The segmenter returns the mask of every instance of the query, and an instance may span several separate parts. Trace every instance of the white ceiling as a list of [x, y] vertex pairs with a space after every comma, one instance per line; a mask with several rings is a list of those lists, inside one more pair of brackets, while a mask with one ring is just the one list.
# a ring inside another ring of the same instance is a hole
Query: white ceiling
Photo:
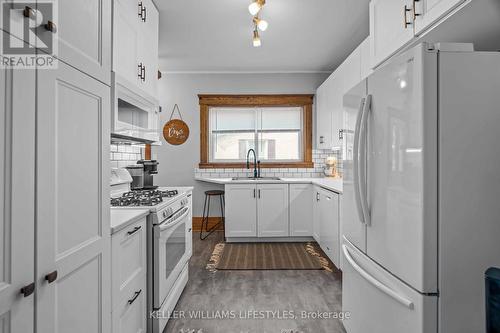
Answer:
[[159, 50], [161, 71], [171, 72], [332, 72], [361, 41], [368, 36], [369, 31], [368, 6], [369, 0], [267, 0], [260, 16], [269, 22], [269, 28], [261, 33], [262, 45], [259, 49], [252, 46], [252, 18], [247, 8], [252, 0], [155, 0], [160, 12], [160, 41]]

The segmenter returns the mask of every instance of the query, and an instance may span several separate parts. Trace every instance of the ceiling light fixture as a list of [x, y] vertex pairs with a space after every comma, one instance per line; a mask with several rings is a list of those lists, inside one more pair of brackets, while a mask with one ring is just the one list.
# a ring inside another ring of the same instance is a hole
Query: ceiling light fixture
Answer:
[[262, 31], [266, 31], [268, 27], [268, 22], [262, 19], [261, 19], [257, 16], [256, 15], [253, 19], [254, 24]]
[[250, 4], [248, 8], [249, 11], [251, 15], [255, 15], [259, 13], [260, 9], [261, 10], [265, 3], [265, 0], [256, 0]]
[[253, 33], [253, 46], [256, 47], [260, 47], [261, 45], [261, 40], [258, 32], [257, 27], [256, 27]]

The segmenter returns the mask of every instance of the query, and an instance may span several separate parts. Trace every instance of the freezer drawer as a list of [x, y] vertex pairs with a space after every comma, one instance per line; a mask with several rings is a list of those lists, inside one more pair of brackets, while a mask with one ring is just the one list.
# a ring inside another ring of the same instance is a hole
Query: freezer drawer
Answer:
[[342, 311], [350, 313], [350, 318], [343, 322], [348, 333], [426, 333], [437, 332], [437, 296], [425, 296], [417, 292], [400, 281], [367, 257], [343, 237], [342, 253], [343, 257], [343, 302]]

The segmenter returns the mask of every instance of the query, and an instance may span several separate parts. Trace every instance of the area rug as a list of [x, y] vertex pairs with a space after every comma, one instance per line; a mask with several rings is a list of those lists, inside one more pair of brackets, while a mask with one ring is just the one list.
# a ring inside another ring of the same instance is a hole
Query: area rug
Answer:
[[207, 267], [209, 271], [224, 270], [325, 270], [332, 271], [331, 264], [325, 257], [319, 247], [316, 243], [308, 242], [310, 243], [219, 243], [215, 247]]

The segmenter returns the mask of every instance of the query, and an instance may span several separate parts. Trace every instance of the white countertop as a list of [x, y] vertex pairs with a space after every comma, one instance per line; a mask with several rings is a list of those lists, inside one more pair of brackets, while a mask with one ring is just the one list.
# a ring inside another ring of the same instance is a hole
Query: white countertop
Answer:
[[111, 208], [110, 221], [111, 219], [111, 235], [119, 231], [142, 218], [147, 216], [150, 212], [149, 208], [125, 209], [119, 209]]
[[341, 178], [280, 178], [280, 180], [234, 180], [231, 178], [217, 178], [195, 177], [196, 180], [205, 182], [225, 185], [228, 184], [274, 184], [278, 183], [295, 184], [311, 184], [316, 185], [328, 190], [341, 194], [343, 191], [343, 184]]

